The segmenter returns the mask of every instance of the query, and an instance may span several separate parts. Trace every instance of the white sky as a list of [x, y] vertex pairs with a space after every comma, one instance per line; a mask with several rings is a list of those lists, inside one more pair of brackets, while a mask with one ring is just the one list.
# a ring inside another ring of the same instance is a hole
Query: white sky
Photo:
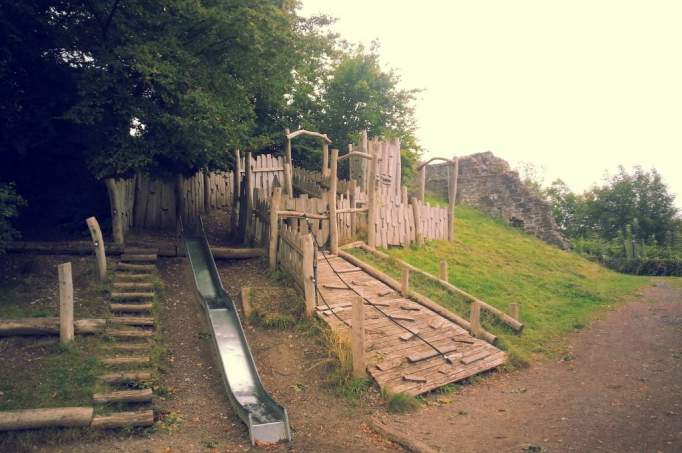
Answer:
[[428, 157], [462, 155], [489, 150], [515, 165], [528, 161], [544, 169], [546, 183], [560, 177], [578, 192], [601, 180], [606, 170], [614, 174], [618, 165], [656, 167], [677, 197], [676, 204], [682, 209], [682, 1], [676, 0], [497, 0], [440, 1], [366, 0], [303, 0], [302, 15], [324, 13], [340, 19], [333, 28], [349, 41], [368, 43], [378, 38], [382, 63], [400, 73], [404, 87], [425, 89], [417, 103], [418, 137]]

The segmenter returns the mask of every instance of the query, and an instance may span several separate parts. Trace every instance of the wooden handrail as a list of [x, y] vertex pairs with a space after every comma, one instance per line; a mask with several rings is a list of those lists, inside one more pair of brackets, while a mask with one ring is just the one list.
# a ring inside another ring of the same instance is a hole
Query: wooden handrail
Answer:
[[277, 212], [278, 216], [283, 217], [301, 217], [301, 218], [305, 217], [318, 220], [325, 220], [329, 219], [329, 215], [324, 215], [308, 213], [296, 211], [281, 210]]
[[353, 156], [361, 157], [366, 159], [371, 160], [375, 159], [375, 156], [371, 155], [370, 154], [356, 151], [352, 151], [338, 158], [338, 162], [349, 158]]

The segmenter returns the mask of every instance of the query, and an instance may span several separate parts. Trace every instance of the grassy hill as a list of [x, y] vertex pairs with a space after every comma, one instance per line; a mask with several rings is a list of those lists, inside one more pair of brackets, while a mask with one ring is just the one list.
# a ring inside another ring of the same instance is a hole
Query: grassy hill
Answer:
[[[616, 273], [570, 252], [563, 251], [465, 206], [459, 206], [456, 211], [455, 242], [433, 241], [420, 248], [395, 248], [387, 251], [391, 256], [401, 259], [434, 275], [438, 275], [439, 261], [446, 260], [449, 264], [449, 282], [508, 313], [509, 303], [520, 303], [520, 316], [526, 327], [520, 335], [488, 316], [483, 317], [483, 326], [498, 336], [500, 346], [510, 353], [510, 365], [516, 367], [525, 366], [535, 354], [554, 356], [562, 352], [566, 333], [583, 327], [594, 314], [617, 303], [647, 284], [650, 279]], [[412, 275], [411, 284], [415, 289], [461, 315], [469, 317], [468, 304], [460, 298], [441, 289], [437, 284], [417, 275]], [[384, 260], [378, 259], [355, 248], [353, 253], [396, 278], [401, 274], [398, 267]]]

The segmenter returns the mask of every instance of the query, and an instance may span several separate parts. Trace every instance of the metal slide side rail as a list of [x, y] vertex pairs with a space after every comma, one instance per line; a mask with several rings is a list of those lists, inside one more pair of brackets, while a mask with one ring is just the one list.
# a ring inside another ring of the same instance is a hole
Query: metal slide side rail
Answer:
[[213, 341], [228, 396], [238, 416], [248, 427], [251, 444], [262, 443], [276, 443], [284, 440], [291, 441], [291, 433], [286, 409], [277, 403], [264, 389], [234, 303], [223, 287], [203, 228], [203, 224], [200, 219], [197, 234], [185, 234], [185, 243], [200, 300], [208, 319], [212, 332]]

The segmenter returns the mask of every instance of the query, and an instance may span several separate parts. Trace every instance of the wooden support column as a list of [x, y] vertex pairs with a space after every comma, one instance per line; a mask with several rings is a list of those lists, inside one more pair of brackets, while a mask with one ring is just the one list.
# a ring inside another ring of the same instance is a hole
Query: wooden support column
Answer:
[[[369, 170], [367, 187], [368, 207], [368, 224], [367, 243], [370, 248], [375, 249], [376, 247], [376, 218], [378, 206], [377, 202], [376, 191], [377, 159], [377, 154], [373, 150], [368, 154], [372, 154], [372, 159], [369, 160]], [[365, 140], [367, 136], [363, 136], [363, 140]]]
[[[357, 209], [356, 190], [356, 184], [357, 184], [355, 180], [350, 180], [349, 185], [349, 196], [350, 208], [353, 210]], [[355, 211], [351, 211], [350, 218], [351, 238], [355, 238], [357, 231], [357, 214]]]
[[423, 203], [425, 202], [425, 194], [426, 172], [426, 165], [423, 165], [419, 171], [419, 179], [418, 196], [419, 200]]
[[252, 183], [253, 185], [252, 170], [252, 161], [251, 152], [247, 151], [245, 154], [245, 197], [244, 202], [246, 206], [245, 210], [244, 226], [244, 231], [243, 240], [244, 244], [248, 244], [250, 240], [249, 233], [252, 221], [253, 199], [253, 190]]
[[330, 174], [330, 180], [328, 196], [329, 212], [330, 217], [329, 221], [330, 233], [330, 250], [332, 254], [338, 254], [338, 220], [336, 210], [337, 212], [337, 185], [338, 149], [331, 149]]
[[470, 330], [472, 335], [477, 338], [481, 338], [481, 334], [482, 330], [480, 322], [480, 311], [481, 305], [477, 302], [472, 302], [470, 306]]
[[270, 209], [269, 227], [270, 231], [269, 242], [269, 250], [268, 254], [270, 271], [274, 272], [277, 267], [277, 248], [279, 236], [279, 219], [278, 212], [280, 208], [282, 196], [282, 187], [275, 187], [271, 198]]
[[458, 176], [458, 170], [459, 166], [457, 157], [455, 157], [452, 162], [450, 169], [451, 172], [448, 186], [449, 190], [448, 195], [448, 241], [454, 241], [454, 230], [455, 208], [457, 190]]
[[410, 271], [408, 268], [404, 267], [401, 270], [401, 294], [405, 297], [407, 297], [409, 293], [409, 281]]
[[291, 169], [292, 171], [292, 146], [291, 141], [288, 137], [290, 130], [286, 127], [285, 134], [286, 140], [284, 166], [284, 176], [285, 180], [284, 185], [285, 192], [289, 197], [293, 197], [292, 178]]
[[74, 323], [73, 300], [73, 291], [72, 270], [71, 263], [69, 262], [58, 265], [59, 291], [59, 295], [60, 309], [59, 313], [60, 325], [60, 343], [65, 344], [72, 342], [74, 338]]
[[104, 242], [101, 230], [98, 222], [95, 217], [89, 217], [86, 221], [93, 243], [95, 250], [99, 279], [102, 281], [106, 280], [107, 274], [107, 266]]
[[239, 214], [241, 182], [241, 158], [239, 149], [235, 149], [234, 154], [233, 183], [232, 217], [232, 228], [233, 234], [239, 231]]
[[414, 197], [412, 197], [411, 201], [413, 210], [413, 214], [415, 230], [415, 241], [417, 245], [423, 245], [424, 241], [423, 234], [421, 226], [421, 201]]
[[329, 175], [329, 151], [328, 144], [324, 141], [323, 140], [322, 147], [322, 176], [325, 177]]
[[448, 275], [448, 262], [444, 260], [440, 260], [440, 279], [447, 282], [449, 278]]
[[363, 378], [366, 374], [365, 349], [364, 309], [363, 299], [359, 296], [352, 299], [352, 324], [351, 341], [353, 368], [353, 376], [357, 378]]
[[123, 244], [124, 242], [123, 207], [123, 200], [121, 195], [117, 189], [117, 185], [114, 178], [105, 178], [105, 184], [107, 189], [110, 205], [112, 224], [112, 234], [114, 242], [118, 244]]
[[511, 317], [518, 321], [520, 320], [519, 317], [519, 304], [517, 303], [511, 303], [510, 306], [510, 313]]
[[315, 289], [313, 280], [314, 252], [314, 243], [312, 235], [311, 233], [304, 235], [303, 244], [303, 255], [302, 266], [305, 302], [305, 310], [307, 318], [312, 318], [315, 310]]

